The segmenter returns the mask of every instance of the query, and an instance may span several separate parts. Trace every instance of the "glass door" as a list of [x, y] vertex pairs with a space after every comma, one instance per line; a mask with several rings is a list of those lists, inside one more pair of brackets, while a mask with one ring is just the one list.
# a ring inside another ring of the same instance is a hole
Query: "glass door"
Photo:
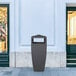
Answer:
[[0, 65], [1, 67], [5, 66], [5, 67], [9, 66], [9, 35], [8, 37], [9, 33], [9, 4], [0, 4]]
[[66, 18], [67, 22], [67, 39], [66, 43], [67, 55], [67, 66], [74, 67], [72, 66], [76, 67], [76, 7], [67, 7], [67, 14], [66, 12], [67, 16], [67, 20]]

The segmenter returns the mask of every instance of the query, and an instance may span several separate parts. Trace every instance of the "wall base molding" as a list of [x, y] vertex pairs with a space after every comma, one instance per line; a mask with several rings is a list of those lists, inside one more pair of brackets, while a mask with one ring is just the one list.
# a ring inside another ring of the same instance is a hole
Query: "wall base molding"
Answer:
[[[10, 67], [34, 67], [32, 65], [32, 61], [31, 52], [18, 52], [14, 53], [16, 52], [11, 52], [10, 55]], [[66, 52], [48, 52], [46, 58], [46, 63], [45, 67], [66, 67]]]

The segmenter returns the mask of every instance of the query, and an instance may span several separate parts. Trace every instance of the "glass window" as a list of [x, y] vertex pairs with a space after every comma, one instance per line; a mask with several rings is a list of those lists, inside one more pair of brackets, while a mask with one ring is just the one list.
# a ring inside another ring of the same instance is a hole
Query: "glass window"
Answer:
[[76, 11], [68, 11], [68, 19], [67, 26], [68, 34], [67, 32], [68, 39], [67, 43], [70, 44], [76, 44]]
[[4, 53], [7, 52], [7, 36], [8, 38], [7, 29], [8, 31], [7, 26], [7, 7], [1, 7], [0, 5], [0, 53]]

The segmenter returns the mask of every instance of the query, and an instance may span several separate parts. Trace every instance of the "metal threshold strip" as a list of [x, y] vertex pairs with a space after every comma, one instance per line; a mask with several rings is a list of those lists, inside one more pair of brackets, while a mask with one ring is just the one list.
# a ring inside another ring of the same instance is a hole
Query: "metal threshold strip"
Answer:
[[76, 60], [76, 58], [69, 58], [71, 59], [66, 59], [69, 60]]
[[68, 66], [68, 64], [72, 65], [76, 65], [76, 63], [67, 63]]

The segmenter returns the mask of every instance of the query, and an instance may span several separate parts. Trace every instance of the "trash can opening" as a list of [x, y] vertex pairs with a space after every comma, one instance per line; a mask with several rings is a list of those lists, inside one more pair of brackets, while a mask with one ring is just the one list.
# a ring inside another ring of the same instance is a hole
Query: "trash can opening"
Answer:
[[35, 38], [34, 37], [33, 42], [40, 42], [38, 43], [43, 42], [44, 42], [44, 38]]

